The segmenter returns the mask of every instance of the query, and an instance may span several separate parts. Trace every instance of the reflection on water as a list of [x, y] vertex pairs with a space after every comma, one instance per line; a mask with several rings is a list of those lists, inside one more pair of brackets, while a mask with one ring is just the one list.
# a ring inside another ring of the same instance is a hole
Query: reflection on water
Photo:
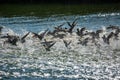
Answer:
[[[47, 80], [56, 80], [54, 79], [61, 80], [77, 80], [75, 79], [82, 80], [119, 80], [120, 78], [120, 58], [119, 60], [120, 55], [120, 51], [119, 40], [109, 46], [102, 43], [101, 47], [92, 46], [88, 46], [76, 45], [77, 41], [76, 42], [77, 37], [72, 37], [75, 38], [75, 39], [71, 45], [70, 49], [68, 49], [63, 45], [62, 41], [57, 41], [57, 43], [53, 46], [51, 51], [45, 51], [45, 49], [41, 46], [40, 42], [28, 37], [26, 43], [22, 44], [18, 43], [20, 44], [17, 46], [6, 45], [2, 45], [3, 39], [0, 39], [0, 79], [7, 79], [14, 80], [18, 79], [23, 80], [30, 80], [28, 79], [35, 80], [42, 80], [40, 79]], [[37, 32], [39, 32], [48, 28], [52, 30], [54, 26], [56, 26], [65, 22], [64, 17], [67, 18], [68, 21], [72, 22], [75, 18], [79, 18], [78, 21], [77, 27], [86, 27], [87, 29], [94, 30], [100, 29], [105, 26], [113, 25], [117, 25], [120, 26], [120, 13], [113, 13], [109, 14], [97, 14], [81, 16], [60, 16], [62, 17], [56, 16], [50, 16], [52, 17], [42, 19], [38, 17], [24, 17], [0, 18], [0, 25], [4, 25], [6, 27], [3, 31], [4, 34], [7, 33], [22, 35], [28, 31]], [[69, 27], [66, 23], [63, 27]], [[70, 38], [69, 35], [68, 38]]]

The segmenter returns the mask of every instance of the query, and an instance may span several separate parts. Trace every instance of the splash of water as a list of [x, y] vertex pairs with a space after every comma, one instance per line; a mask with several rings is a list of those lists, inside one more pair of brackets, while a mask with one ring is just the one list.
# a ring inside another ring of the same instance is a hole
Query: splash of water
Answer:
[[[22, 44], [23, 43], [18, 42], [16, 47], [9, 44], [3, 44], [4, 40], [5, 39], [0, 39], [0, 79], [9, 79], [13, 80], [14, 79], [35, 79], [33, 80], [44, 79], [48, 80], [50, 79], [52, 80], [57, 79], [61, 80], [65, 79], [74, 80], [72, 79], [85, 80], [111, 80], [119, 80], [120, 78], [120, 58], [119, 60], [120, 55], [120, 51], [119, 40], [116, 41], [112, 39], [110, 45], [105, 44], [101, 39], [99, 42], [101, 44], [100, 48], [98, 45], [98, 47], [94, 45], [90, 42], [87, 46], [78, 45], [78, 37], [75, 35], [72, 36], [68, 35], [66, 36], [65, 40], [72, 40], [72, 43], [68, 46], [70, 47], [66, 48], [62, 40], [58, 39], [55, 39], [55, 41], [57, 41], [53, 47], [52, 46], [51, 51], [46, 51], [44, 47], [42, 45], [40, 40], [31, 38], [32, 34], [28, 34], [30, 35], [26, 38], [26, 42]], [[26, 33], [29, 31], [20, 30], [21, 33], [20, 34], [15, 32], [15, 31], [6, 27], [5, 27], [2, 33], [5, 34], [9, 33], [9, 34], [13, 35], [17, 35], [21, 36]], [[102, 16], [102, 14], [99, 14], [99, 17], [119, 15], [120, 14], [112, 14], [114, 13]], [[106, 32], [105, 28], [103, 28], [104, 32], [104, 33], [100, 35], [106, 34], [106, 36], [108, 32]], [[94, 17], [96, 17], [92, 15], [90, 15], [88, 16]], [[51, 37], [44, 37], [48, 39]]]

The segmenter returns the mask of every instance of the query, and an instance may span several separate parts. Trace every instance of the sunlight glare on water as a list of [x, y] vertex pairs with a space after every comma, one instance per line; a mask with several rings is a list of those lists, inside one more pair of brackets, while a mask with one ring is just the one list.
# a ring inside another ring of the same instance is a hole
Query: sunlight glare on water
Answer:
[[[73, 42], [70, 46], [69, 48], [66, 48], [61, 40], [56, 42], [54, 46], [51, 49], [51, 51], [46, 51], [39, 41], [35, 40], [34, 39], [30, 37], [31, 33], [27, 38], [27, 39], [26, 43], [20, 44], [22, 43], [18, 43], [17, 46], [12, 46], [8, 44], [4, 45], [1, 43], [5, 40], [1, 39], [0, 40], [0, 79], [17, 80], [47, 80], [119, 80], [120, 78], [120, 45], [120, 41], [113, 42], [110, 46], [105, 45], [102, 43], [103, 45], [99, 47], [93, 46], [88, 46], [76, 45], [77, 41], [77, 36], [73, 37]], [[107, 26], [112, 25], [120, 26], [120, 13], [111, 13], [107, 14], [96, 14], [80, 16], [79, 15], [67, 16], [52, 16], [48, 18], [32, 17], [14, 17], [8, 18], [4, 17], [0, 17], [0, 25], [5, 27], [4, 28], [2, 32], [3, 34], [7, 34], [8, 33], [12, 35], [17, 35], [21, 36], [30, 31], [31, 32], [35, 32], [37, 33], [44, 30], [48, 29], [53, 30], [55, 26], [57, 26], [63, 23], [65, 23], [66, 24], [62, 27], [69, 27], [64, 19], [66, 17], [67, 21], [72, 22], [75, 18], [79, 18], [77, 22], [78, 22], [76, 28], [86, 27], [88, 29], [93, 31]]]

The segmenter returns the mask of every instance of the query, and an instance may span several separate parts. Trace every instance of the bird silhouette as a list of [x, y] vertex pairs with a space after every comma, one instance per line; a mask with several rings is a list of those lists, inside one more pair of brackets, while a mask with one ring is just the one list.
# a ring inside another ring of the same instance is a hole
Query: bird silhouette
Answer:
[[46, 39], [44, 40], [45, 42], [44, 41], [43, 45], [46, 50], [46, 51], [50, 51], [50, 48], [57, 42], [50, 41], [46, 41]]
[[66, 48], [68, 48], [68, 47], [71, 43], [71, 41], [67, 42], [69, 41], [63, 40], [64, 43]]
[[36, 37], [40, 39], [38, 40], [42, 40], [47, 32], [48, 30], [48, 29], [43, 32], [44, 33], [38, 34], [34, 32], [31, 32], [35, 35], [32, 37]]
[[67, 22], [67, 23], [70, 27], [68, 30], [69, 33], [72, 33], [74, 28], [77, 24], [77, 22], [75, 22], [79, 19], [77, 17], [72, 23], [68, 22], [66, 18], [64, 18]]
[[2, 36], [1, 38], [7, 38], [7, 40], [3, 42], [5, 43], [3, 44], [8, 43], [9, 43], [13, 45], [18, 45], [16, 44], [19, 39], [19, 36], [16, 36], [7, 34], [6, 36]]
[[111, 39], [114, 35], [114, 33], [112, 31], [107, 37], [104, 35], [103, 34], [103, 38], [102, 36], [104, 42], [108, 44], [110, 44], [110, 37]]
[[26, 34], [21, 38], [20, 39], [21, 43], [24, 43], [25, 42], [25, 38], [29, 35], [30, 32], [29, 32]]

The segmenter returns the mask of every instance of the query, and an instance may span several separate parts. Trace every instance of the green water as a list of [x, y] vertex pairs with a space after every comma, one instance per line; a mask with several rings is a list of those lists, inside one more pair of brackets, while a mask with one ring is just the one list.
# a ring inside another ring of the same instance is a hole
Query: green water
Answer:
[[0, 15], [1, 17], [5, 16], [9, 17], [16, 16], [39, 16], [41, 17], [55, 15], [80, 15], [87, 14], [102, 13], [116, 12], [120, 12], [120, 3], [116, 4], [101, 4], [103, 5], [99, 4], [94, 5], [92, 4], [86, 4], [74, 5], [70, 5], [54, 4], [0, 4]]

